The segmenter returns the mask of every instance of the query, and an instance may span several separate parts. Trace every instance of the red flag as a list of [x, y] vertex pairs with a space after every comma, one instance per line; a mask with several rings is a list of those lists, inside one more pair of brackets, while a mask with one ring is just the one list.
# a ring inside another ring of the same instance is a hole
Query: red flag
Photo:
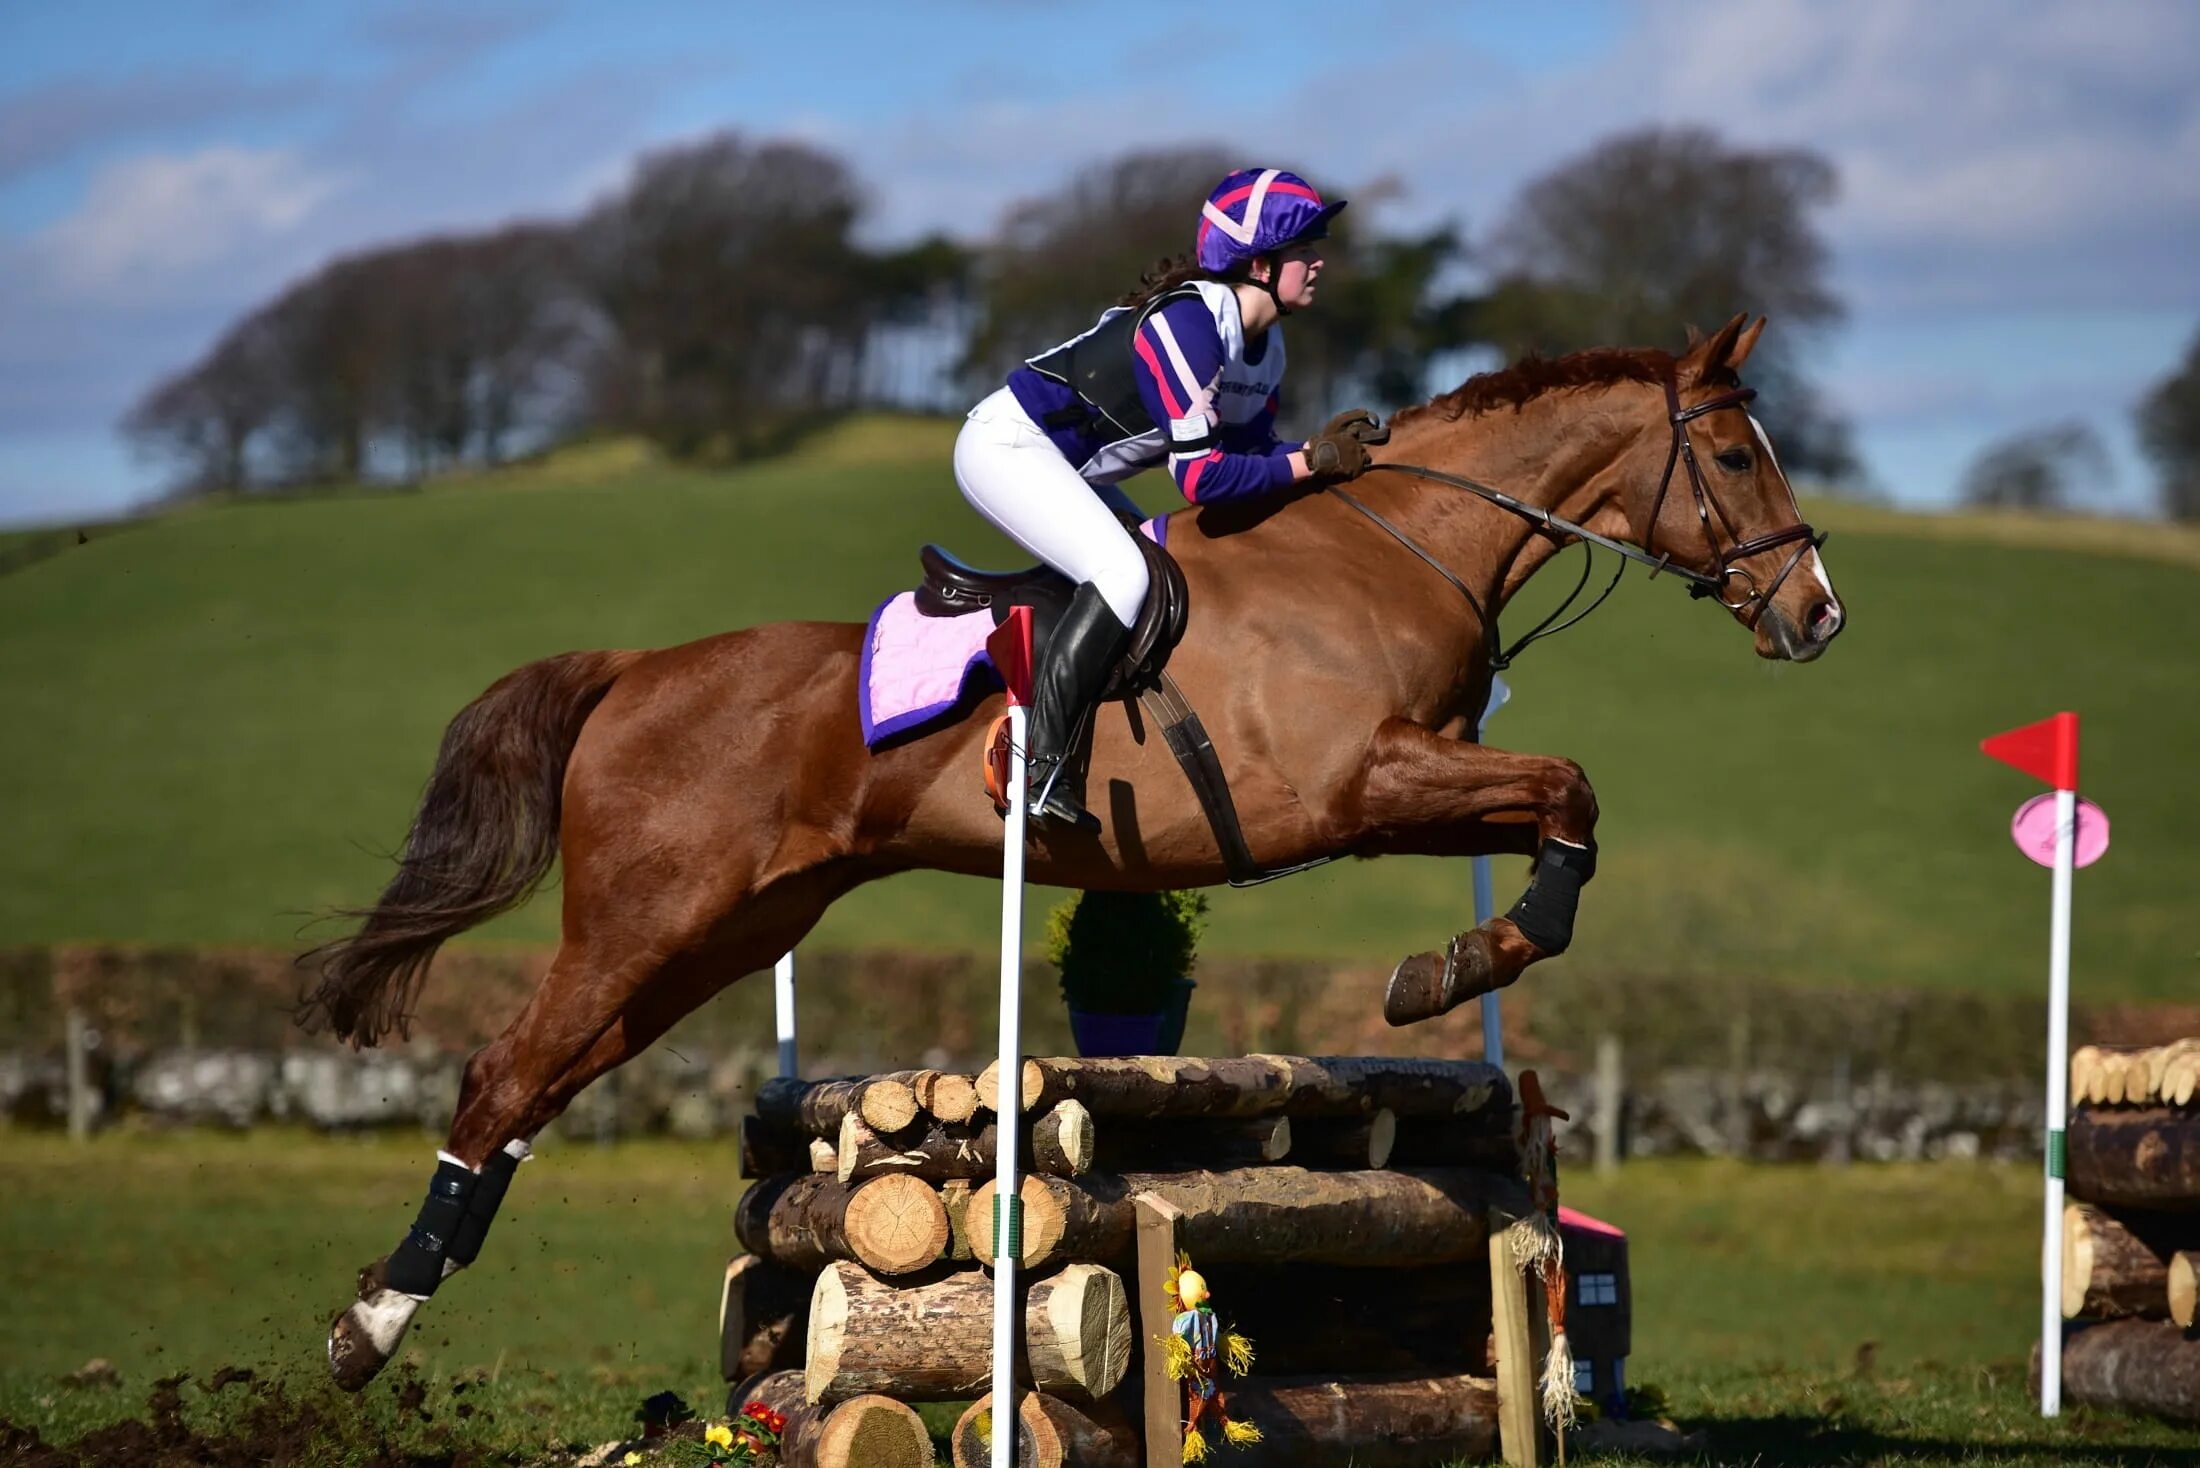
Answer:
[[1002, 677], [1010, 704], [1026, 705], [1030, 702], [1034, 669], [1032, 614], [1028, 606], [1012, 608], [1004, 620], [987, 639], [986, 646], [996, 669]]
[[1981, 742], [1982, 752], [2061, 790], [2076, 790], [2078, 781], [2079, 715], [2065, 711], [2041, 721], [1991, 736]]

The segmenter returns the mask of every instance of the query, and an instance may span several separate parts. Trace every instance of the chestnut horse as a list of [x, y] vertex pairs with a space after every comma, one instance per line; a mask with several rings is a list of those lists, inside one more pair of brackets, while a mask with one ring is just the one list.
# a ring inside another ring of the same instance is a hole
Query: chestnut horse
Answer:
[[[434, 1284], [472, 1259], [527, 1141], [593, 1081], [636, 1054], [722, 988], [796, 946], [834, 900], [863, 883], [914, 868], [997, 875], [1003, 826], [980, 788], [981, 742], [1000, 700], [981, 700], [960, 723], [873, 754], [858, 732], [859, 623], [767, 624], [663, 650], [565, 653], [510, 672], [456, 717], [447, 732], [394, 878], [355, 934], [325, 949], [304, 1017], [359, 1045], [399, 1028], [442, 941], [527, 897], [562, 857], [563, 938], [541, 986], [500, 1037], [472, 1057], [428, 1202], [401, 1248], [362, 1271], [359, 1298], [335, 1319], [329, 1350], [338, 1381], [357, 1389], [378, 1371]], [[1591, 875], [1596, 801], [1580, 766], [1561, 757], [1503, 752], [1473, 742], [1492, 678], [1493, 616], [1565, 539], [1462, 489], [1380, 465], [1340, 496], [1310, 491], [1247, 507], [1180, 510], [1167, 538], [1189, 586], [1193, 616], [1169, 669], [1201, 711], [1230, 782], [1252, 856], [1270, 870], [1334, 855], [1537, 855], [1541, 910], [1523, 905], [1399, 966], [1388, 999], [1393, 1022], [1428, 1016], [1502, 984], [1565, 945], [1577, 887]], [[1843, 620], [1808, 528], [1736, 377], [1765, 324], [1738, 317], [1682, 354], [1602, 350], [1516, 365], [1397, 416], [1383, 461], [1485, 480], [1602, 536], [1655, 551], [1719, 596], [1765, 658], [1813, 660]], [[1027, 869], [1033, 881], [1076, 888], [1162, 889], [1217, 884], [1227, 876], [1215, 835], [1165, 744], [1115, 707], [1095, 723], [1090, 770], [1101, 834], [1035, 828]]]

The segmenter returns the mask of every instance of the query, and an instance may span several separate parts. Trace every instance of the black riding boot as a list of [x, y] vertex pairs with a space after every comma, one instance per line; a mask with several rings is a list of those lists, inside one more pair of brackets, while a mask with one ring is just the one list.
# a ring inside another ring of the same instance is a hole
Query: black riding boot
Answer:
[[1078, 747], [1089, 724], [1094, 705], [1126, 648], [1131, 634], [1110, 609], [1094, 584], [1080, 583], [1067, 610], [1051, 632], [1042, 668], [1038, 670], [1031, 713], [1029, 754], [1030, 814], [1034, 819], [1059, 821], [1086, 831], [1099, 831], [1100, 822], [1084, 809], [1084, 773]]

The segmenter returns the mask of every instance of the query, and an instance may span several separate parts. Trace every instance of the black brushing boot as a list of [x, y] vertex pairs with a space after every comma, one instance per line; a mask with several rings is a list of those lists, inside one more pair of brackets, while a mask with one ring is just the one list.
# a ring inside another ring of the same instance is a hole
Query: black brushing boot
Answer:
[[1059, 822], [1087, 832], [1099, 832], [1101, 823], [1084, 808], [1084, 777], [1077, 751], [1095, 705], [1132, 634], [1116, 617], [1093, 583], [1079, 583], [1069, 606], [1052, 631], [1042, 667], [1038, 671], [1031, 715], [1028, 771], [1032, 795], [1029, 811], [1033, 819]]

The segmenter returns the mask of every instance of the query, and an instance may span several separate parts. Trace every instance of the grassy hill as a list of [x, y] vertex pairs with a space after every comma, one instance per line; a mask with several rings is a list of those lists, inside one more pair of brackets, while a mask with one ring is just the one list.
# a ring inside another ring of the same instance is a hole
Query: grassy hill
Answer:
[[[569, 647], [660, 645], [774, 617], [856, 617], [911, 578], [916, 543], [939, 538], [982, 560], [1008, 554], [959, 499], [947, 473], [948, 422], [873, 418], [845, 426], [788, 459], [730, 474], [672, 468], [618, 444], [413, 492], [204, 507], [62, 549], [0, 577], [0, 802], [15, 836], [0, 852], [0, 944], [87, 940], [287, 944], [311, 911], [372, 897], [450, 714], [510, 666]], [[1568, 969], [1673, 974], [1725, 971], [1801, 980], [1979, 988], [2043, 988], [2047, 877], [2010, 847], [2005, 824], [2029, 784], [1975, 752], [1979, 736], [2069, 706], [2086, 715], [2086, 787], [2114, 819], [2115, 849], [2079, 882], [2077, 986], [2095, 998], [2188, 995], [2200, 970], [2191, 894], [2200, 887], [2199, 790], [2200, 538], [2170, 530], [1994, 517], [1937, 521], [1831, 504], [1811, 507], [1837, 530], [1828, 560], [1853, 625], [1823, 663], [1804, 669], [1761, 664], [1740, 630], [1671, 587], [1631, 580], [1592, 622], [1527, 657], [1492, 742], [1580, 758], [1600, 791], [1604, 859]], [[1390, 960], [1464, 926], [1471, 899], [1464, 865], [1396, 860], [1334, 868], [1250, 893], [1217, 893], [1210, 951]], [[819, 942], [984, 947], [996, 900], [985, 883], [912, 875], [856, 895], [829, 916]], [[552, 939], [554, 899], [483, 930], [487, 941]]]

